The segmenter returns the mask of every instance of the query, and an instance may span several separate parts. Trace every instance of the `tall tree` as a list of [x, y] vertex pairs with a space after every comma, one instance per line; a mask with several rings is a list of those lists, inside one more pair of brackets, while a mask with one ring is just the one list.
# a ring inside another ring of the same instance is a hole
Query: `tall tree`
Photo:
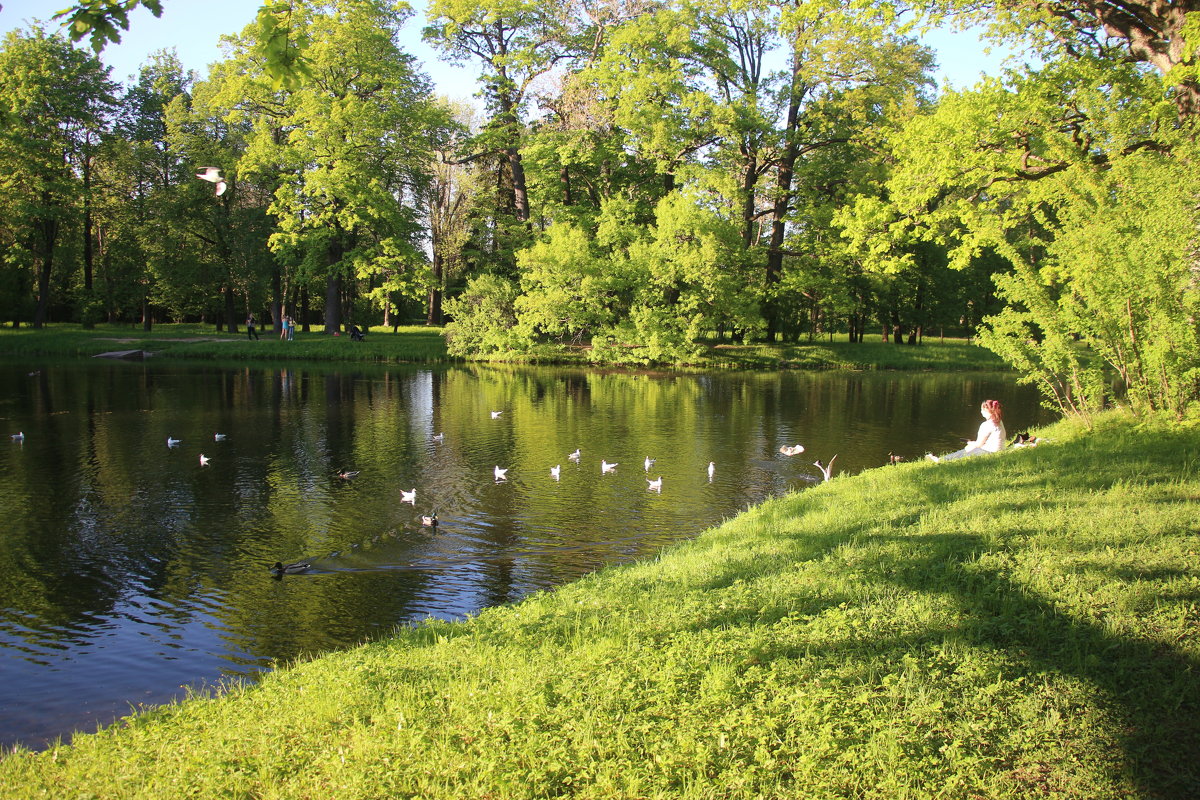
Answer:
[[84, 166], [93, 144], [100, 136], [113, 101], [114, 84], [108, 79], [108, 71], [97, 59], [72, 47], [65, 39], [34, 28], [25, 32], [9, 32], [0, 51], [0, 114], [5, 122], [0, 130], [0, 191], [7, 221], [15, 229], [14, 242], [28, 253], [36, 275], [36, 303], [32, 323], [39, 329], [47, 319], [56, 254], [65, 225], [82, 212]]

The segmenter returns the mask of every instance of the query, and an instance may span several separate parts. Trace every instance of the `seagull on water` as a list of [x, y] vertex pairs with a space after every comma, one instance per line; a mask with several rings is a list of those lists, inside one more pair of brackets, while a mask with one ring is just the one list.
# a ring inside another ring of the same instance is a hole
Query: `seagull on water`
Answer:
[[662, 489], [662, 476], [660, 476], [655, 480], [647, 479], [648, 487], [648, 491], [653, 491], [661, 493]]
[[568, 455], [569, 460], [576, 462], [579, 462], [581, 458], [581, 450], [577, 448], [576, 450]]
[[426, 527], [436, 527], [438, 524], [438, 517], [435, 511], [432, 515], [423, 515], [421, 518], [421, 524]]
[[708, 478], [710, 482], [712, 481], [715, 473], [715, 463], [711, 461], [708, 464], [707, 470]]
[[11, 435], [11, 440], [19, 442], [23, 442], [25, 437], [22, 431]]
[[509, 468], [502, 468], [497, 465], [494, 468], [494, 478], [497, 482], [502, 481], [507, 481], [506, 474]]
[[174, 447], [180, 444], [182, 440], [172, 438], [167, 436], [167, 447]]
[[644, 469], [647, 473], [651, 467], [656, 461], [656, 459], [651, 458], [647, 456], [644, 461]]
[[203, 167], [201, 172], [196, 174], [197, 178], [210, 182], [215, 184], [215, 192], [216, 196], [220, 196], [227, 190], [227, 184], [221, 176], [221, 168], [213, 167]]
[[797, 455], [805, 451], [804, 445], [797, 444], [795, 445], [787, 445], [779, 447], [779, 452], [789, 457]]
[[337, 473], [337, 477], [343, 480], [352, 480], [360, 474], [360, 471], [350, 471], [344, 470]]
[[401, 502], [408, 503], [415, 506], [416, 489], [414, 488], [410, 491], [401, 490]]
[[218, 433], [214, 433], [214, 441], [225, 441], [227, 437], [226, 434]]
[[199, 462], [201, 467], [208, 466], [210, 459], [201, 453], [199, 456]]
[[556, 481], [560, 480], [561, 465], [557, 465], [550, 468], [550, 474], [552, 478]]
[[610, 463], [602, 459], [601, 466], [602, 474], [614, 472], [619, 463]]
[[492, 411], [490, 412], [492, 420], [493, 419], [497, 419], [502, 415], [503, 411]]
[[819, 459], [813, 463], [821, 472], [824, 478], [824, 481], [828, 482], [831, 478], [833, 466], [833, 463], [836, 459], [837, 455], [835, 454], [829, 461], [828, 465], [823, 464]]
[[433, 435], [432, 440], [436, 442], [442, 442], [444, 439], [444, 433], [440, 432]]

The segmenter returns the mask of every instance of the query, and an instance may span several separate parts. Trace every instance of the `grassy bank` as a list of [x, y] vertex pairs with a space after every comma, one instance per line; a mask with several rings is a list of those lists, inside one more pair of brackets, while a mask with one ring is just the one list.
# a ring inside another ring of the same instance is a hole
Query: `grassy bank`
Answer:
[[[88, 357], [112, 351], [142, 350], [161, 358], [228, 360], [350, 361], [384, 363], [423, 363], [451, 361], [441, 329], [416, 326], [372, 329], [364, 342], [353, 342], [346, 336], [333, 337], [322, 333], [297, 333], [294, 342], [282, 341], [271, 331], [263, 332], [259, 341], [250, 341], [244, 333], [216, 333], [211, 326], [188, 324], [158, 325], [149, 333], [133, 327], [100, 325], [91, 331], [67, 324], [50, 326], [41, 330], [0, 328], [0, 355], [71, 358]], [[681, 366], [711, 369], [793, 369], [1002, 370], [1008, 367], [990, 351], [961, 339], [929, 340], [919, 347], [875, 342], [849, 343], [845, 337], [806, 344], [752, 345], [713, 344], [694, 363]], [[564, 349], [560, 351], [543, 351], [536, 357], [515, 356], [488, 360], [588, 365], [588, 349]]]
[[258, 685], [161, 709], [40, 754], [18, 753], [0, 762], [0, 794], [7, 797], [662, 797], [1067, 798], [1196, 797], [1200, 792], [1200, 517], [1200, 430], [1109, 415], [1091, 433], [1064, 423], [1049, 431], [1053, 444], [950, 464], [915, 463], [877, 469], [771, 501], [646, 563], [610, 568], [571, 585], [457, 624], [431, 622], [382, 641], [275, 672]]

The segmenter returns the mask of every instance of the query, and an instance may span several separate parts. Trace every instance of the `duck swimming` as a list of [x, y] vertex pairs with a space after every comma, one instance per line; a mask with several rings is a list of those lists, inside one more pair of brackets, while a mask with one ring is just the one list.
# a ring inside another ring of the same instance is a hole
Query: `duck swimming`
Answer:
[[277, 577], [281, 577], [284, 575], [301, 574], [310, 570], [312, 566], [310, 562], [297, 562], [285, 565], [278, 561], [270, 568], [270, 572]]

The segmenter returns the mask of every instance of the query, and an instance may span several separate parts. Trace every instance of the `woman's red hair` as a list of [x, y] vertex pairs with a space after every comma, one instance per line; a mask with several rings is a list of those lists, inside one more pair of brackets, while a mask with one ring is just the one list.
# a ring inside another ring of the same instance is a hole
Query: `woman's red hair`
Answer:
[[989, 416], [993, 422], [1000, 423], [1002, 419], [1002, 413], [1000, 401], [990, 399], [983, 401], [982, 406], [983, 410], [987, 411]]

